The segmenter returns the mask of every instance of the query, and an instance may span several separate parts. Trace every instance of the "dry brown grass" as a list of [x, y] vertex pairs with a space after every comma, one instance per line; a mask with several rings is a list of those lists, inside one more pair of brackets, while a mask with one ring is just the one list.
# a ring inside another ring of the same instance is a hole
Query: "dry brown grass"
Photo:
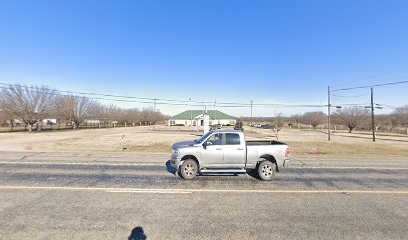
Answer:
[[125, 146], [126, 150], [125, 148], [124, 151], [139, 152], [155, 152], [170, 153], [171, 151], [171, 145], [165, 144], [153, 144], [149, 145], [135, 145]]
[[[372, 142], [371, 135], [367, 134], [360, 135], [355, 133], [351, 134], [345, 133], [332, 135], [331, 142], [327, 141], [327, 136], [324, 132], [318, 131], [290, 129], [283, 129], [280, 134], [279, 140], [288, 144], [291, 150], [293, 156], [320, 156], [318, 155], [327, 156], [385, 156], [408, 157], [408, 141], [400, 141], [406, 138], [404, 135], [396, 135], [392, 137], [386, 137], [390, 140], [383, 140], [382, 138], [378, 138], [376, 142]], [[276, 139], [273, 130], [258, 129], [254, 129], [255, 132], [269, 139]]]
[[[178, 141], [189, 140], [198, 138], [200, 134], [194, 128], [191, 132], [189, 127], [174, 127], [158, 126], [155, 131], [148, 127], [136, 127], [101, 129], [87, 129], [75, 131], [51, 132], [35, 133], [31, 134], [25, 133], [0, 133], [0, 151], [35, 151], [58, 152], [141, 152], [170, 153], [172, 144]], [[395, 136], [395, 141], [378, 139], [374, 144], [370, 139], [368, 134], [360, 136], [343, 134], [333, 135], [331, 143], [327, 141], [327, 135], [318, 131], [310, 131], [290, 129], [283, 129], [279, 135], [279, 140], [287, 143], [291, 149], [293, 157], [306, 156], [326, 156], [330, 157], [341, 156], [389, 156], [408, 157], [408, 142], [400, 141], [403, 136]], [[273, 130], [265, 129], [255, 129], [251, 132], [249, 127], [246, 127], [245, 133], [247, 140], [276, 139]]]
[[389, 157], [391, 156], [408, 157], [408, 148], [400, 144], [396, 145], [392, 145], [377, 143], [366, 143], [352, 144], [345, 142], [341, 143], [337, 142], [327, 142], [317, 141], [309, 142], [291, 141], [287, 141], [287, 143], [290, 147], [293, 156], [306, 156], [315, 155], [334, 156], [338, 155], [345, 156], [385, 156]]

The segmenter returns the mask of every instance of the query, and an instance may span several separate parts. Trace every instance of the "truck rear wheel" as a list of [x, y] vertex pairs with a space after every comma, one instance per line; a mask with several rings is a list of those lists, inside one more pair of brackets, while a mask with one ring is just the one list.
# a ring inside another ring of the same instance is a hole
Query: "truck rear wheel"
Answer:
[[257, 171], [259, 176], [262, 180], [266, 180], [267, 181], [272, 179], [274, 175], [275, 169], [274, 170], [275, 165], [272, 162], [268, 161], [262, 161], [258, 166], [258, 167]]
[[198, 171], [198, 165], [195, 160], [190, 159], [188, 159], [184, 161], [180, 168], [180, 173], [183, 178], [189, 180], [196, 178]]

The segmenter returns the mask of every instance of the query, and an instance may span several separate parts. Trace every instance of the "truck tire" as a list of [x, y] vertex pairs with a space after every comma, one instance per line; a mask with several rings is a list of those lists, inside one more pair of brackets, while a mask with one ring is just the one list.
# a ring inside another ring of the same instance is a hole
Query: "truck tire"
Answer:
[[190, 159], [188, 159], [184, 161], [180, 168], [180, 174], [184, 179], [189, 180], [196, 178], [198, 171], [198, 165], [195, 160]]
[[260, 178], [262, 180], [268, 181], [272, 179], [274, 175], [275, 171], [275, 164], [271, 162], [266, 160], [267, 161], [262, 161], [258, 166], [258, 167], [257, 171]]

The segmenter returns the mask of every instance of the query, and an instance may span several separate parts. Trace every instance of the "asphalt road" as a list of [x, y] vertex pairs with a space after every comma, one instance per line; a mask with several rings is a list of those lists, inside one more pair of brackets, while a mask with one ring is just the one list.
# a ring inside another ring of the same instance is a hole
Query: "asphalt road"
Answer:
[[177, 178], [166, 164], [166, 155], [152, 154], [55, 153], [20, 153], [0, 152], [0, 239], [128, 239], [131, 235], [136, 238], [145, 235], [149, 239], [408, 239], [408, 174], [407, 159], [365, 159], [358, 161], [347, 159], [298, 159], [275, 175], [275, 180], [268, 182], [260, 181], [252, 175], [200, 176], [197, 180], [187, 181]]

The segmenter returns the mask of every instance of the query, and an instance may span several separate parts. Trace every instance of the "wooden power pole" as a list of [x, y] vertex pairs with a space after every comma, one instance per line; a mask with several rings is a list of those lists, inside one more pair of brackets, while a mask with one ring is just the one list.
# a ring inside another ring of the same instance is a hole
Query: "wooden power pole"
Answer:
[[371, 87], [371, 123], [373, 142], [375, 142], [375, 126], [374, 109], [373, 92], [373, 87]]
[[251, 105], [251, 131], [252, 133], [253, 122], [252, 109], [253, 105], [253, 101], [250, 101]]
[[332, 140], [331, 139], [330, 127], [331, 123], [330, 124], [331, 116], [330, 109], [331, 111], [330, 107], [331, 109], [330, 96], [330, 86], [328, 86], [328, 141]]

